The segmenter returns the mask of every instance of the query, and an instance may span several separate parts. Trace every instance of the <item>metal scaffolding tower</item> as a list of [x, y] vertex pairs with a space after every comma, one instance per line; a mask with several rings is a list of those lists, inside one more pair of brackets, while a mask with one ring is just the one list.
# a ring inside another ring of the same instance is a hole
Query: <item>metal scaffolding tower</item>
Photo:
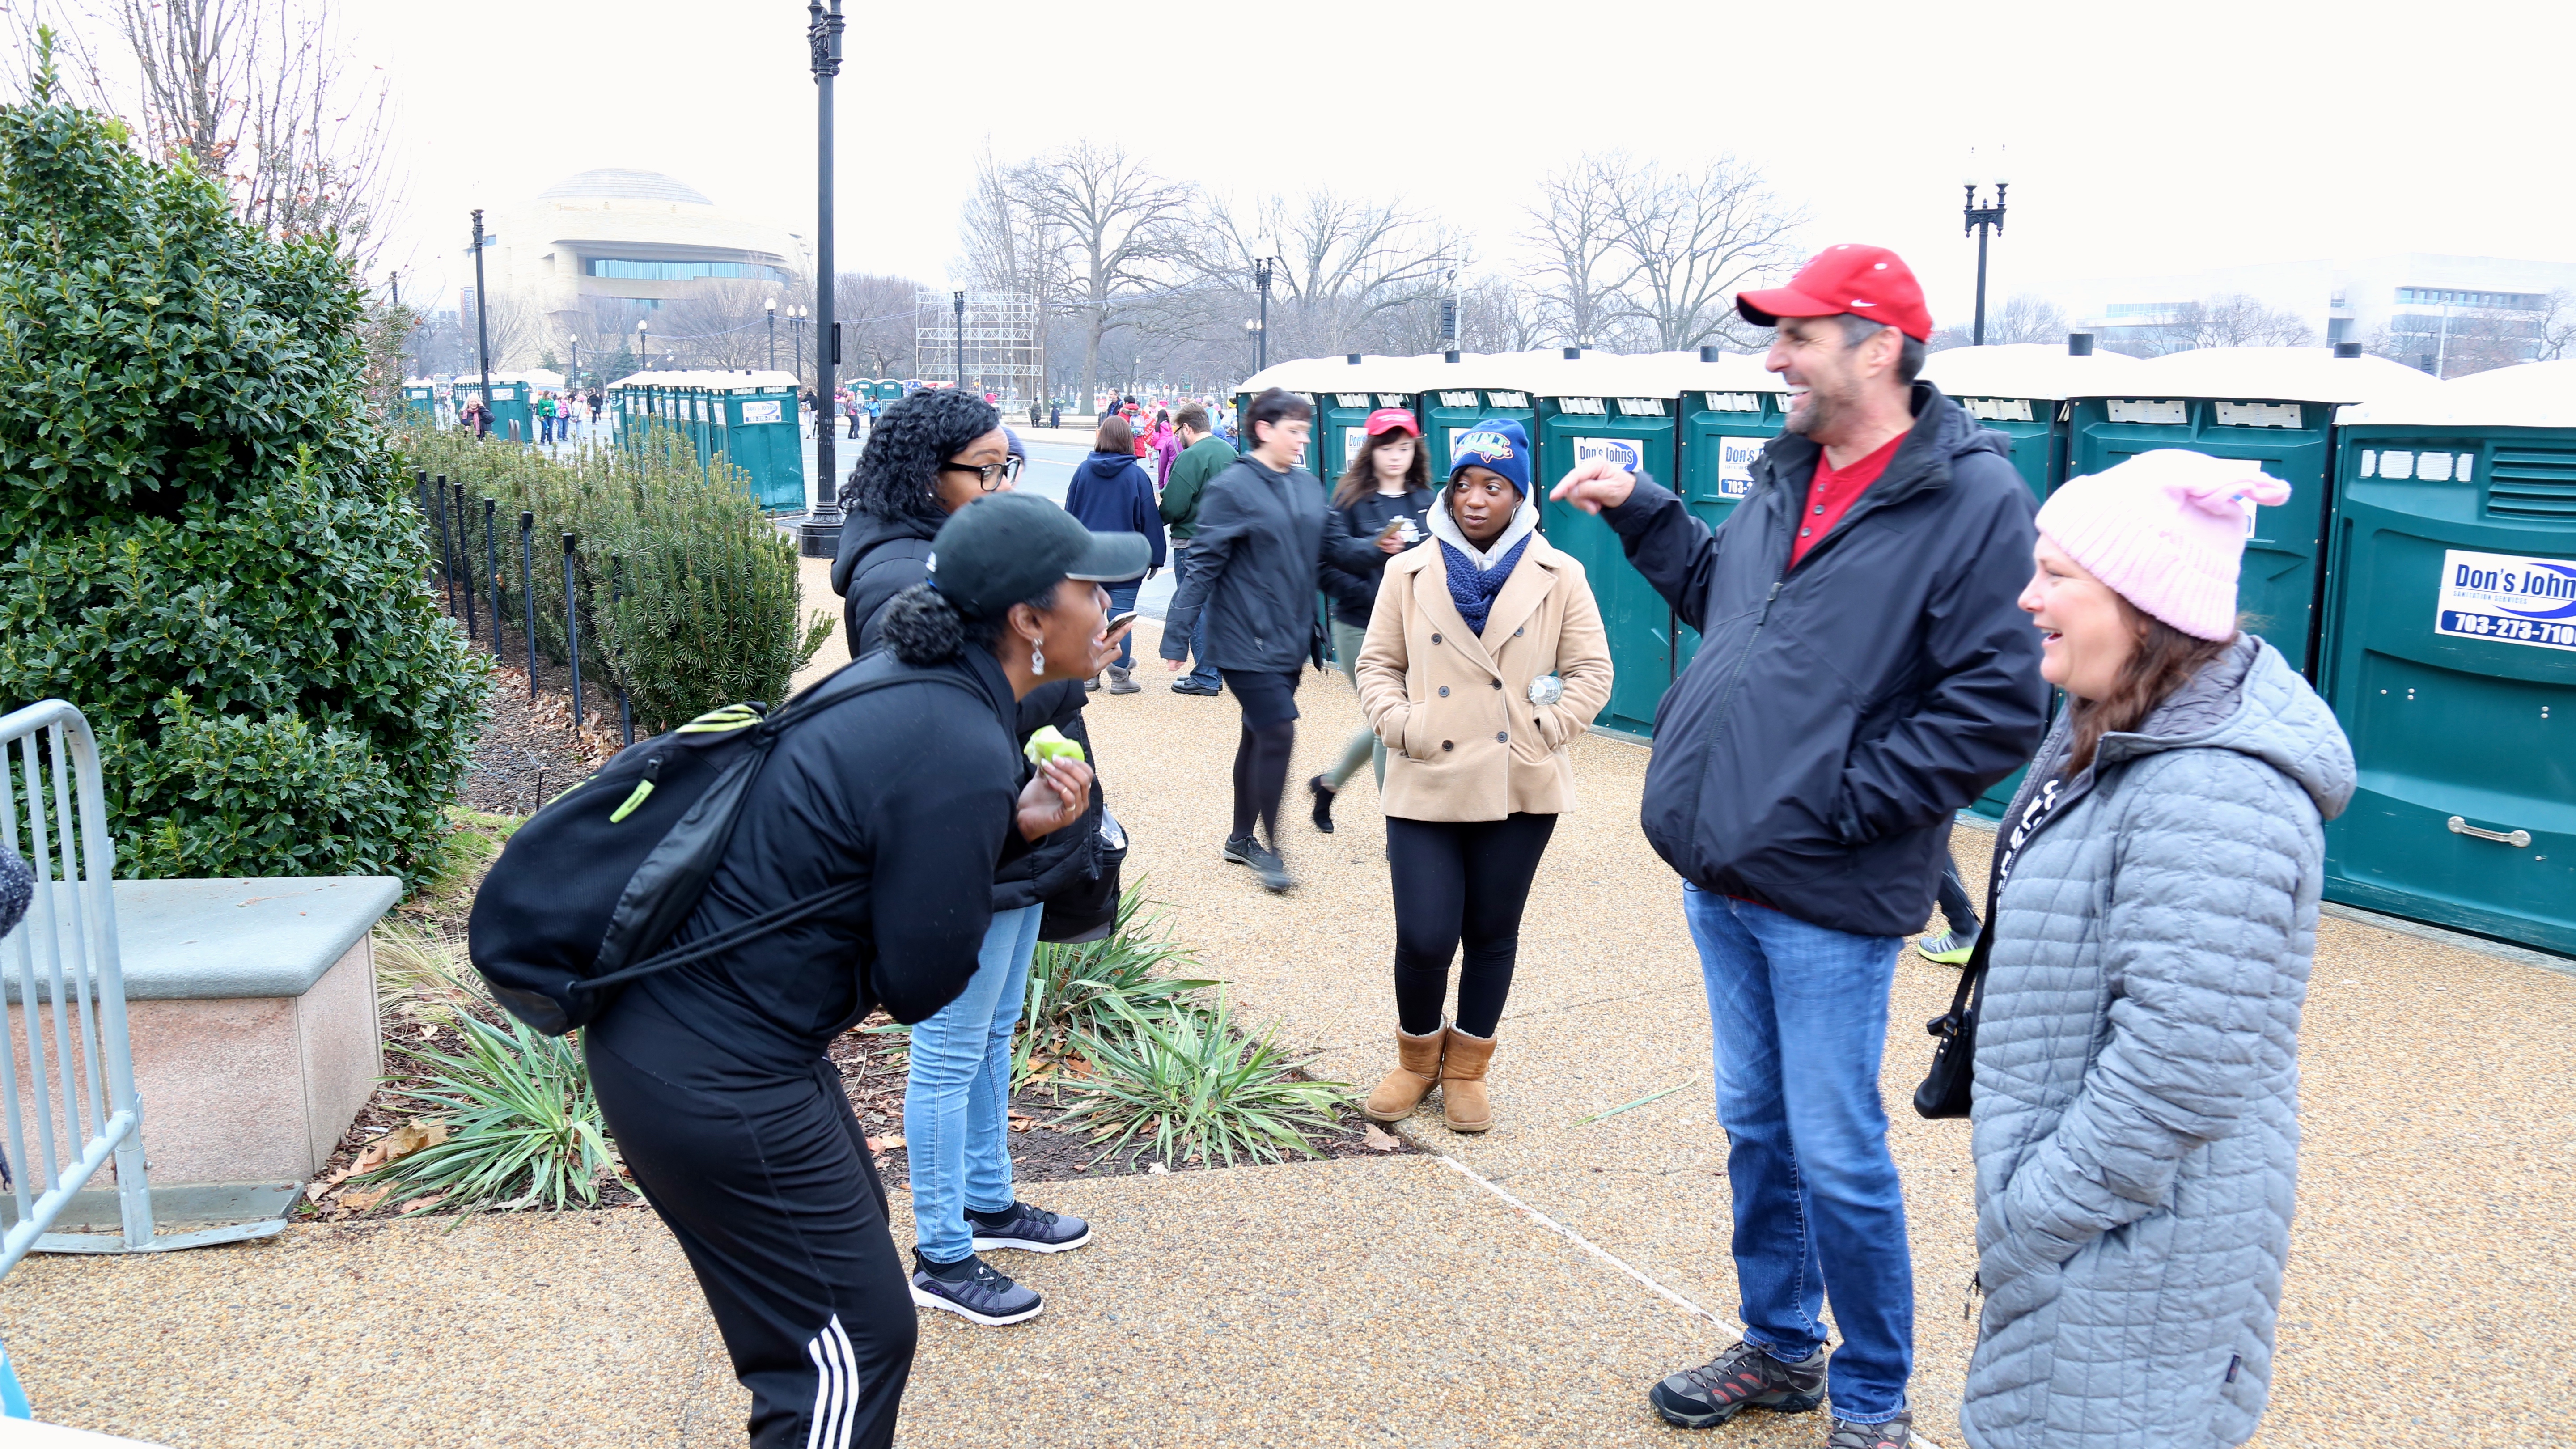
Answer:
[[962, 353], [960, 346], [960, 316], [953, 293], [922, 292], [916, 296], [916, 379], [935, 382], [957, 382], [962, 365], [962, 385], [970, 390], [994, 394], [1003, 404], [1022, 403], [1042, 395], [1044, 372], [1039, 303], [1033, 298], [1006, 292], [964, 292]]

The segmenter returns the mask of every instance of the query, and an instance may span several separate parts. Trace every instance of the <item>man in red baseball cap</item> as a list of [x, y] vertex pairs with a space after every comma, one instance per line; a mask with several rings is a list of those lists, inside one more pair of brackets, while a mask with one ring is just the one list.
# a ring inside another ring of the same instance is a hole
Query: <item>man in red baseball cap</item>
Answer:
[[[1714, 532], [1666, 488], [1599, 459], [1572, 470], [1551, 493], [1607, 520], [1634, 564], [1703, 642], [1661, 703], [1641, 815], [1650, 843], [1686, 880], [1683, 898], [1711, 1012], [1718, 1116], [1727, 1133], [1743, 1340], [1650, 1388], [1650, 1404], [1670, 1423], [1707, 1428], [1754, 1407], [1793, 1412], [1831, 1403], [1831, 1449], [1905, 1449], [1914, 1306], [1904, 1209], [1878, 1086], [1891, 986], [1903, 938], [1928, 920], [1954, 814], [2030, 758], [2045, 719], [2038, 636], [2015, 602], [2033, 567], [2034, 501], [2009, 462], [2008, 443], [1917, 376], [1932, 323], [1916, 279], [1887, 249], [1850, 243], [1826, 248], [1783, 287], [1738, 294], [1739, 314], [1776, 332], [1765, 364], [1789, 386], [1788, 424], [1754, 463], [1746, 497]], [[1843, 1341], [1827, 1359], [1822, 1315], [1828, 1298]]]

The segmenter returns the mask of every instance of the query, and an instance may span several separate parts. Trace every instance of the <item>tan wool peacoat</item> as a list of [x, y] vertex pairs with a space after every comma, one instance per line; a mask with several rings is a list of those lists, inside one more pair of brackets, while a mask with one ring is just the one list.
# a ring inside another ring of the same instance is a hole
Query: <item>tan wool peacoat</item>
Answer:
[[[1389, 752], [1382, 807], [1389, 817], [1439, 821], [1499, 820], [1512, 813], [1562, 813], [1575, 803], [1570, 742], [1585, 730], [1611, 693], [1613, 673], [1603, 625], [1580, 563], [1535, 534], [1495, 599], [1482, 637], [1470, 633], [1449, 593], [1444, 555], [1436, 542], [1425, 542], [1392, 559], [1386, 567], [1356, 671], [1362, 711]], [[1563, 680], [1563, 697], [1551, 706], [1530, 703], [1530, 682], [1552, 672]]]

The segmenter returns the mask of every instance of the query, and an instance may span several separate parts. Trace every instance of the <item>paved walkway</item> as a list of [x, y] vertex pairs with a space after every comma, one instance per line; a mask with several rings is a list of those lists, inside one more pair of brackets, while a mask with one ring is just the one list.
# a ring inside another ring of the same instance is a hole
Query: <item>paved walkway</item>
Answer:
[[[1047, 1185], [1042, 1198], [1102, 1224], [1093, 1248], [1010, 1264], [1051, 1295], [1044, 1318], [1000, 1332], [931, 1317], [904, 1418], [904, 1445], [1815, 1445], [1818, 1418], [1750, 1419], [1706, 1437], [1663, 1429], [1641, 1405], [1646, 1382], [1721, 1345], [1731, 1332], [1675, 1300], [1726, 1316], [1733, 1307], [1722, 1136], [1711, 1121], [1706, 1018], [1671, 876], [1635, 832], [1643, 749], [1590, 737], [1576, 747], [1582, 802], [1561, 825], [1529, 910], [1519, 980], [1493, 1072], [1498, 1129], [1460, 1140], [1427, 1115], [1405, 1129], [1431, 1156]], [[276, 1242], [154, 1260], [34, 1260], [0, 1287], [0, 1326], [47, 1418], [189, 1446], [355, 1442], [418, 1445], [718, 1445], [737, 1442], [742, 1404], [683, 1265], [645, 1212], [438, 1226], [295, 1229]], [[2357, 1446], [2560, 1444], [2576, 1383], [2563, 1340], [2576, 1315], [2576, 1087], [2561, 1046], [2576, 1036], [2576, 978], [2342, 920], [2324, 923], [2305, 1034], [2303, 1171], [2274, 1408], [2258, 1444]], [[1347, 791], [1330, 838], [1295, 818], [1286, 851], [1303, 884], [1281, 899], [1217, 859], [1236, 716], [1231, 701], [1173, 696], [1157, 681], [1143, 695], [1095, 698], [1092, 733], [1139, 874], [1253, 1019], [1273, 1021], [1327, 1073], [1364, 1085], [1387, 1065], [1392, 924], [1372, 790]], [[1955, 1447], [1957, 1395], [1973, 1331], [1960, 1312], [1972, 1269], [1973, 1209], [1965, 1123], [1924, 1123], [1903, 1106], [1929, 1049], [1919, 1023], [1942, 1008], [1955, 977], [1909, 957], [1896, 982], [1886, 1078], [1919, 1282], [1917, 1400], [1928, 1439]], [[1323, 767], [1357, 719], [1347, 685], [1308, 674], [1297, 780]], [[1659, 1101], [1584, 1127], [1577, 1119], [1678, 1085]], [[1981, 871], [1986, 839], [1969, 831], [1959, 853]]]

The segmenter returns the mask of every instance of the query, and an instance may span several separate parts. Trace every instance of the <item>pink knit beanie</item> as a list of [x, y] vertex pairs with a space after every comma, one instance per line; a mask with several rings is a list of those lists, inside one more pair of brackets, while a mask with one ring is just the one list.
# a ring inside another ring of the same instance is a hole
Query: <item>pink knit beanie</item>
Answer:
[[2165, 449], [2142, 453], [2101, 473], [2069, 479], [2048, 498], [2037, 514], [2038, 532], [2138, 609], [2197, 639], [2225, 640], [2235, 633], [2237, 580], [2244, 543], [2253, 530], [2250, 504], [2277, 505], [2289, 498], [2289, 484], [2262, 473], [2255, 462], [2222, 459], [2189, 450]]

